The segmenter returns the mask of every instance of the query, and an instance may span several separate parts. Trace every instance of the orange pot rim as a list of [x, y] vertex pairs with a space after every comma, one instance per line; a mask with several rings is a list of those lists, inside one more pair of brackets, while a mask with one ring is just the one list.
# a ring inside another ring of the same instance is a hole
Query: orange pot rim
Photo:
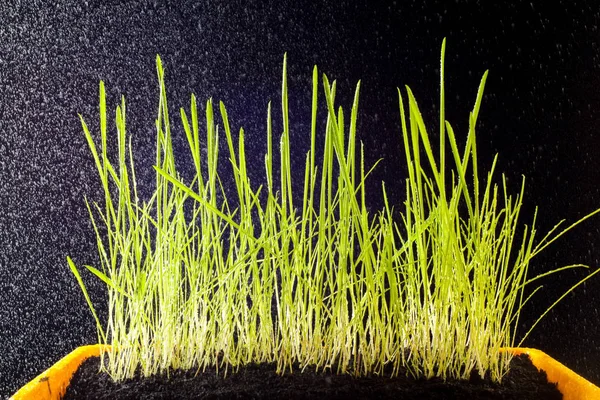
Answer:
[[526, 354], [537, 368], [546, 372], [547, 380], [552, 383], [556, 383], [559, 391], [563, 394], [563, 400], [583, 400], [600, 399], [600, 388], [545, 353], [539, 350], [531, 348], [504, 348], [499, 351], [511, 352], [514, 355]]
[[[60, 400], [64, 394], [74, 373], [85, 360], [91, 357], [100, 355], [101, 351], [108, 351], [110, 346], [97, 344], [78, 347], [55, 364], [32, 380], [16, 392], [9, 400], [25, 400], [29, 399], [50, 400]], [[510, 352], [514, 355], [527, 354], [537, 369], [545, 371], [549, 382], [557, 384], [558, 389], [563, 395], [563, 400], [579, 400], [600, 399], [600, 388], [540, 350], [529, 348], [502, 348], [500, 352]]]

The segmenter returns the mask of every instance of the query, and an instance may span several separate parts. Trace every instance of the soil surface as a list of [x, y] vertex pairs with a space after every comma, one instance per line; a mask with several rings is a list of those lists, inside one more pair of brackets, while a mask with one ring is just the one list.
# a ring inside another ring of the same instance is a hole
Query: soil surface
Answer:
[[403, 373], [398, 377], [393, 378], [377, 376], [355, 378], [349, 375], [338, 375], [311, 371], [297, 372], [280, 376], [276, 374], [274, 365], [265, 364], [245, 366], [236, 373], [223, 377], [222, 370], [218, 376], [214, 369], [200, 373], [194, 378], [195, 371], [172, 371], [168, 380], [165, 376], [129, 380], [116, 384], [104, 373], [99, 374], [99, 357], [92, 357], [84, 362], [74, 376], [63, 399], [270, 399], [410, 399], [429, 400], [460, 399], [475, 400], [482, 399], [546, 400], [563, 399], [555, 384], [548, 384], [545, 372], [538, 372], [526, 355], [514, 357], [509, 371], [500, 385], [476, 376], [467, 381], [448, 381], [405, 378]]

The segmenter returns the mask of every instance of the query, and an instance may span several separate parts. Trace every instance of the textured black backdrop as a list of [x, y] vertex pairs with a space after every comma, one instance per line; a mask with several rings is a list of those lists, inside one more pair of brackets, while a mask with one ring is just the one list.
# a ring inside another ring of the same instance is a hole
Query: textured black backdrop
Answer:
[[[160, 54], [167, 69], [167, 82], [173, 117], [179, 107], [188, 105], [191, 91], [203, 101], [210, 96], [227, 103], [234, 127], [245, 126], [254, 165], [251, 175], [257, 182], [261, 174], [267, 99], [272, 99], [278, 109], [282, 55], [288, 51], [291, 113], [295, 163], [302, 163], [307, 144], [311, 68], [316, 63], [329, 77], [338, 78], [340, 99], [348, 107], [357, 79], [362, 79], [360, 137], [368, 151], [368, 162], [386, 158], [371, 181], [373, 207], [381, 205], [379, 182], [384, 178], [397, 205], [401, 200], [403, 178], [396, 86], [410, 84], [434, 133], [437, 127], [439, 48], [443, 37], [447, 37], [447, 117], [463, 136], [481, 74], [491, 69], [478, 130], [482, 165], [489, 165], [495, 152], [500, 152], [499, 170], [506, 172], [513, 192], [518, 190], [521, 173], [528, 177], [522, 223], [530, 223], [535, 204], [540, 207], [539, 230], [544, 233], [562, 218], [572, 221], [600, 205], [600, 31], [600, 8], [595, 0], [502, 2], [456, 1], [396, 1], [376, 6], [337, 0], [309, 6], [297, 1], [216, 1], [25, 1], [7, 0], [0, 2], [0, 397], [8, 395], [78, 345], [97, 340], [92, 318], [64, 259], [70, 254], [78, 264], [97, 264], [94, 239], [83, 201], [84, 195], [100, 200], [99, 186], [76, 113], [81, 113], [96, 130], [98, 81], [105, 79], [111, 109], [118, 104], [120, 93], [127, 97], [129, 130], [133, 136], [142, 187], [151, 185], [156, 99], [155, 55]], [[570, 295], [546, 317], [524, 344], [544, 350], [600, 385], [600, 338], [598, 331], [600, 275]], [[576, 229], [532, 263], [533, 274], [571, 263], [587, 263], [594, 269], [600, 265], [600, 218]], [[587, 273], [577, 269], [546, 280], [544, 288], [523, 313], [522, 326], [526, 327], [561, 293]], [[87, 278], [94, 301], [101, 305], [104, 294], [100, 284]]]

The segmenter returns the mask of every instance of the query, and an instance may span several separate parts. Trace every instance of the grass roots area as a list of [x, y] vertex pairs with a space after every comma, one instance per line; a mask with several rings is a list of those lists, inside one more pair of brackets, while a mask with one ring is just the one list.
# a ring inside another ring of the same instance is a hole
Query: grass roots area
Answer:
[[[487, 74], [483, 75], [471, 113], [465, 147], [459, 150], [452, 126], [444, 119], [444, 41], [441, 56], [439, 146], [435, 152], [411, 89], [398, 90], [401, 131], [408, 170], [405, 201], [399, 211], [391, 206], [382, 183], [384, 208], [373, 214], [367, 211], [365, 181], [371, 170], [364, 165], [364, 149], [355, 142], [360, 82], [349, 114], [335, 104], [336, 85], [314, 68], [310, 146], [305, 155], [303, 190], [293, 192], [290, 147], [285, 56], [283, 64], [282, 103], [282, 132], [274, 137], [270, 102], [267, 111], [266, 153], [264, 157], [265, 184], [257, 187], [250, 182], [246, 158], [244, 129], [232, 132], [224, 103], [219, 103], [220, 124], [211, 99], [200, 111], [192, 94], [189, 110], [179, 110], [195, 172], [193, 178], [185, 180], [175, 167], [163, 66], [158, 56], [156, 61], [160, 94], [156, 124], [155, 190], [149, 200], [138, 197], [131, 139], [126, 132], [125, 99], [116, 109], [116, 155], [108, 157], [109, 138], [104, 84], [100, 82], [100, 129], [99, 144], [81, 116], [82, 126], [104, 189], [104, 201], [86, 202], [96, 235], [101, 267], [85, 266], [108, 286], [108, 319], [100, 322], [73, 260], [67, 260], [81, 287], [97, 323], [99, 342], [113, 347], [102, 355], [102, 368], [117, 382], [140, 374], [147, 377], [173, 370], [215, 371], [222, 375], [251, 364], [273, 364], [276, 373], [308, 369], [358, 376], [409, 374], [416, 378], [469, 379], [475, 374], [499, 382], [507, 372], [511, 356], [500, 348], [514, 345], [519, 314], [527, 299], [524, 288], [536, 279], [526, 276], [530, 259], [576, 224], [556, 233], [556, 228], [536, 242], [535, 219], [515, 241], [523, 191], [510, 195], [503, 177], [500, 186], [493, 181], [495, 164], [480, 180], [476, 146], [476, 125]], [[317, 109], [321, 83], [327, 115], [324, 133], [317, 130]], [[219, 177], [218, 170], [224, 146], [233, 176]]]
[[342, 400], [352, 399], [455, 400], [461, 399], [478, 400], [559, 400], [564, 398], [554, 384], [548, 383], [545, 372], [537, 370], [525, 354], [511, 359], [510, 369], [501, 383], [493, 383], [474, 374], [469, 380], [460, 380], [435, 378], [427, 379], [415, 379], [403, 369], [393, 378], [385, 376], [353, 377], [347, 374], [337, 374], [330, 372], [318, 372], [313, 368], [308, 368], [302, 373], [287, 374], [282, 376], [276, 374], [274, 365], [268, 363], [247, 365], [237, 373], [226, 377], [217, 373], [214, 366], [208, 368], [206, 372], [196, 376], [194, 371], [174, 370], [167, 374], [163, 373], [144, 378], [138, 376], [115, 383], [107, 374], [98, 374], [99, 358], [94, 357], [85, 361], [72, 378], [63, 400], [90, 399], [177, 399], [181, 400], [190, 399], [291, 399]]

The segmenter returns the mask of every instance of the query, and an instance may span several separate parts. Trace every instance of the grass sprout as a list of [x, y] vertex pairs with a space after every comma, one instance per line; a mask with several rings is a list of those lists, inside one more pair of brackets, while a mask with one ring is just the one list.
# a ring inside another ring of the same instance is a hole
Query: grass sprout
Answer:
[[[360, 376], [375, 374], [397, 375], [403, 366], [416, 377], [469, 378], [473, 372], [500, 382], [512, 357], [499, 349], [514, 346], [519, 315], [530, 297], [524, 289], [541, 277], [581, 265], [566, 266], [535, 277], [527, 277], [530, 259], [576, 225], [600, 211], [595, 211], [560, 232], [558, 225], [536, 243], [535, 216], [516, 243], [520, 210], [524, 192], [524, 178], [517, 196], [509, 194], [504, 175], [500, 186], [493, 181], [497, 158], [481, 179], [476, 146], [476, 125], [488, 72], [484, 72], [470, 117], [465, 147], [459, 149], [453, 128], [444, 116], [444, 39], [441, 55], [439, 147], [435, 150], [411, 89], [398, 90], [401, 133], [407, 164], [406, 197], [401, 210], [393, 210], [382, 183], [383, 209], [369, 214], [365, 181], [374, 166], [366, 169], [363, 145], [357, 146], [356, 134], [360, 85], [358, 81], [349, 115], [336, 105], [336, 82], [322, 75], [322, 88], [328, 115], [323, 136], [317, 132], [319, 73], [313, 68], [310, 145], [305, 158], [303, 190], [293, 193], [288, 112], [287, 61], [283, 59], [281, 135], [273, 136], [271, 102], [267, 109], [265, 185], [254, 187], [249, 179], [244, 130], [233, 133], [224, 103], [219, 103], [220, 124], [211, 98], [204, 104], [204, 123], [193, 94], [188, 109], [179, 111], [195, 173], [187, 183], [176, 168], [163, 67], [159, 56], [156, 60], [159, 90], [156, 130], [155, 190], [150, 198], [142, 201], [138, 195], [131, 137], [127, 135], [125, 98], [116, 109], [116, 161], [109, 160], [107, 147], [109, 139], [104, 83], [100, 81], [100, 144], [96, 142], [83, 117], [79, 117], [104, 190], [104, 202], [86, 202], [96, 236], [101, 267], [84, 266], [108, 286], [107, 323], [101, 324], [74, 261], [67, 259], [96, 321], [99, 342], [113, 347], [102, 356], [102, 367], [115, 381], [133, 377], [138, 370], [144, 377], [180, 368], [202, 371], [211, 366], [226, 374], [250, 363], [274, 363], [279, 374], [309, 367]], [[222, 139], [226, 144], [235, 189], [227, 191], [218, 172]], [[316, 160], [317, 146], [322, 146], [322, 159]]]

